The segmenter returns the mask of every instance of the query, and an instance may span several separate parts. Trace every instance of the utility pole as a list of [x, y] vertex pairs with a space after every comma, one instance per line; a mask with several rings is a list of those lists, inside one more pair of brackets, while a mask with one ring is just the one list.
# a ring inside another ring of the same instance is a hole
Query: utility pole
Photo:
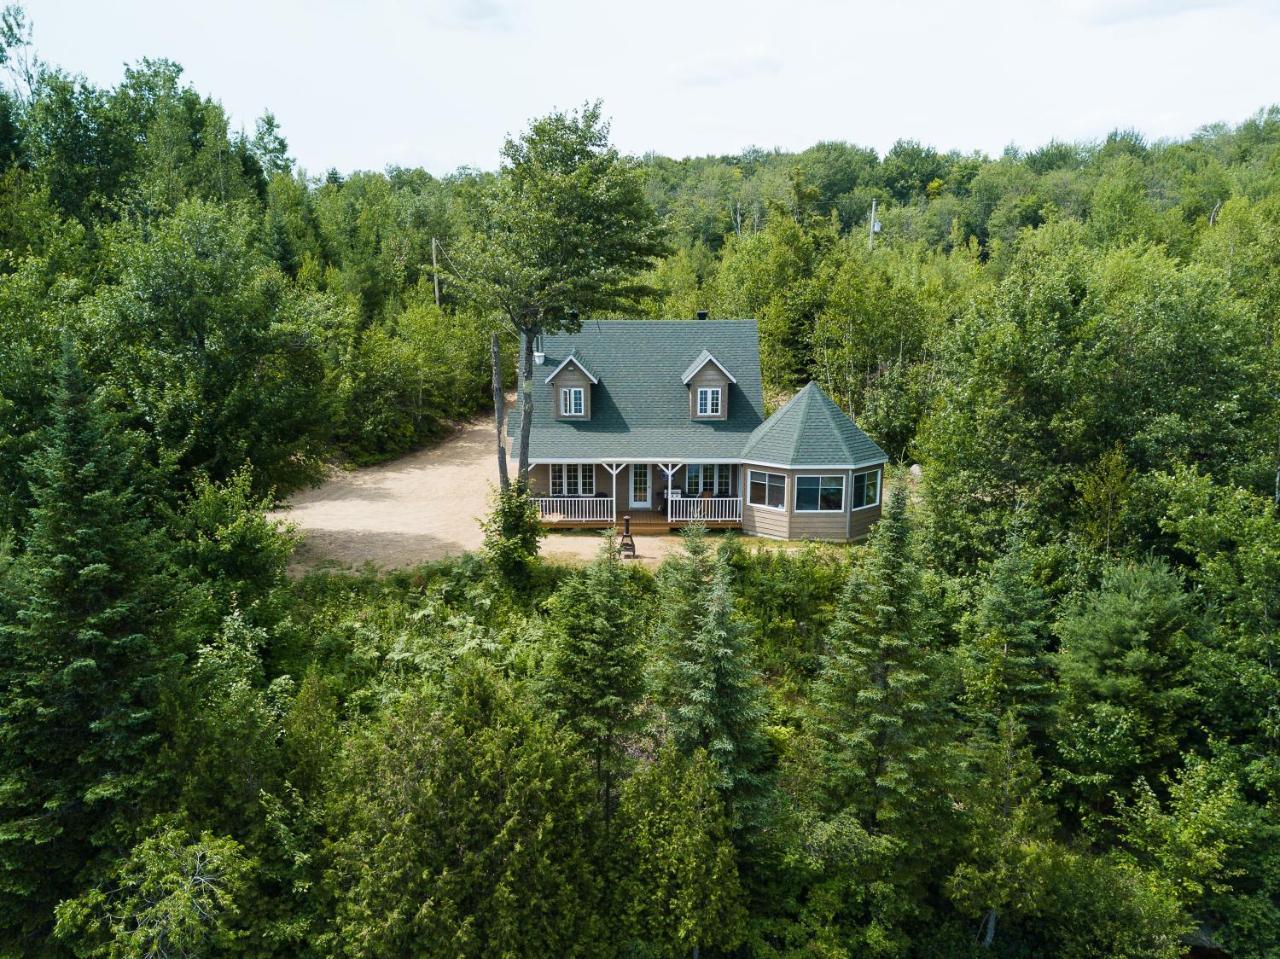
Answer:
[[431, 247], [433, 271], [433, 279], [435, 302], [438, 309], [441, 304], [441, 295], [437, 259], [437, 241], [434, 235], [431, 239]]
[[869, 250], [874, 250], [874, 239], [879, 225], [876, 217], [877, 207], [877, 199], [873, 198], [870, 215], [870, 219], [868, 233], [868, 246]]

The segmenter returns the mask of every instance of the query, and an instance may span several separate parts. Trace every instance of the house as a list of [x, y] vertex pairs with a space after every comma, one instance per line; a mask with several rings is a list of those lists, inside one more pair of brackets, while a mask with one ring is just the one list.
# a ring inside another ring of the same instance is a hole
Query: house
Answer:
[[[585, 321], [580, 332], [542, 336], [535, 347], [533, 424], [530, 439], [530, 488], [545, 524], [562, 528], [611, 526], [629, 514], [634, 532], [663, 531], [695, 522], [781, 539], [859, 540], [879, 518], [885, 453], [812, 382], [766, 420], [764, 413], [757, 323], [700, 319], [691, 321]], [[512, 438], [519, 434], [520, 398], [507, 427]]]

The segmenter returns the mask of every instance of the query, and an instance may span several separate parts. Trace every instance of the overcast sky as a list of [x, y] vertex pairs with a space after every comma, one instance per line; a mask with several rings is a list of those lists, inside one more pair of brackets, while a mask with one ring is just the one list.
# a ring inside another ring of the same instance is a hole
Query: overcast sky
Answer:
[[502, 138], [540, 113], [602, 97], [620, 149], [680, 156], [735, 152], [748, 145], [801, 149], [823, 139], [842, 139], [885, 151], [897, 138], [914, 138], [944, 149], [998, 153], [1009, 143], [1031, 148], [1053, 139], [1093, 140], [1118, 127], [1137, 128], [1150, 138], [1187, 135], [1206, 122], [1239, 121], [1280, 98], [1280, 0], [880, 0], [874, 3], [831, 0], [646, 0], [626, 4], [597, 0], [444, 0], [360, 2], [280, 0], [28, 0], [39, 55], [104, 86], [119, 82], [123, 65], [150, 56], [176, 60], [199, 92], [216, 97], [247, 131], [265, 109], [275, 112], [294, 155], [310, 173], [418, 164], [439, 175], [462, 165], [493, 168]]

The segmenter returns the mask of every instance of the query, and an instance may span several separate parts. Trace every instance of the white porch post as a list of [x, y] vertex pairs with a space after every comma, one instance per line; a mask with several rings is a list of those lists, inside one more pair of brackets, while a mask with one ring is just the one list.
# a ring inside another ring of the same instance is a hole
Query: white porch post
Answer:
[[673, 473], [680, 467], [681, 463], [671, 463], [665, 464], [659, 463], [658, 466], [664, 473], [667, 480], [666, 492], [667, 508], [667, 518], [669, 523], [671, 521], [672, 505], [672, 498], [671, 494]]
[[616, 509], [617, 477], [618, 473], [623, 469], [625, 464], [617, 463], [603, 463], [604, 468], [610, 472], [612, 480], [612, 496], [610, 509], [611, 515], [611, 519], [616, 523], [617, 516]]

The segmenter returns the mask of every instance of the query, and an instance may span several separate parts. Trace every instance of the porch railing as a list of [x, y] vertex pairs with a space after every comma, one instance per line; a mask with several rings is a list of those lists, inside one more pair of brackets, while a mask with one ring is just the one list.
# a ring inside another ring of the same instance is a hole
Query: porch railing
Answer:
[[610, 497], [539, 497], [534, 499], [539, 511], [541, 519], [549, 521], [613, 521], [615, 517], [615, 500]]
[[668, 499], [668, 521], [703, 521], [708, 522], [741, 521], [741, 500], [736, 497], [701, 498], [697, 497], [673, 497]]

